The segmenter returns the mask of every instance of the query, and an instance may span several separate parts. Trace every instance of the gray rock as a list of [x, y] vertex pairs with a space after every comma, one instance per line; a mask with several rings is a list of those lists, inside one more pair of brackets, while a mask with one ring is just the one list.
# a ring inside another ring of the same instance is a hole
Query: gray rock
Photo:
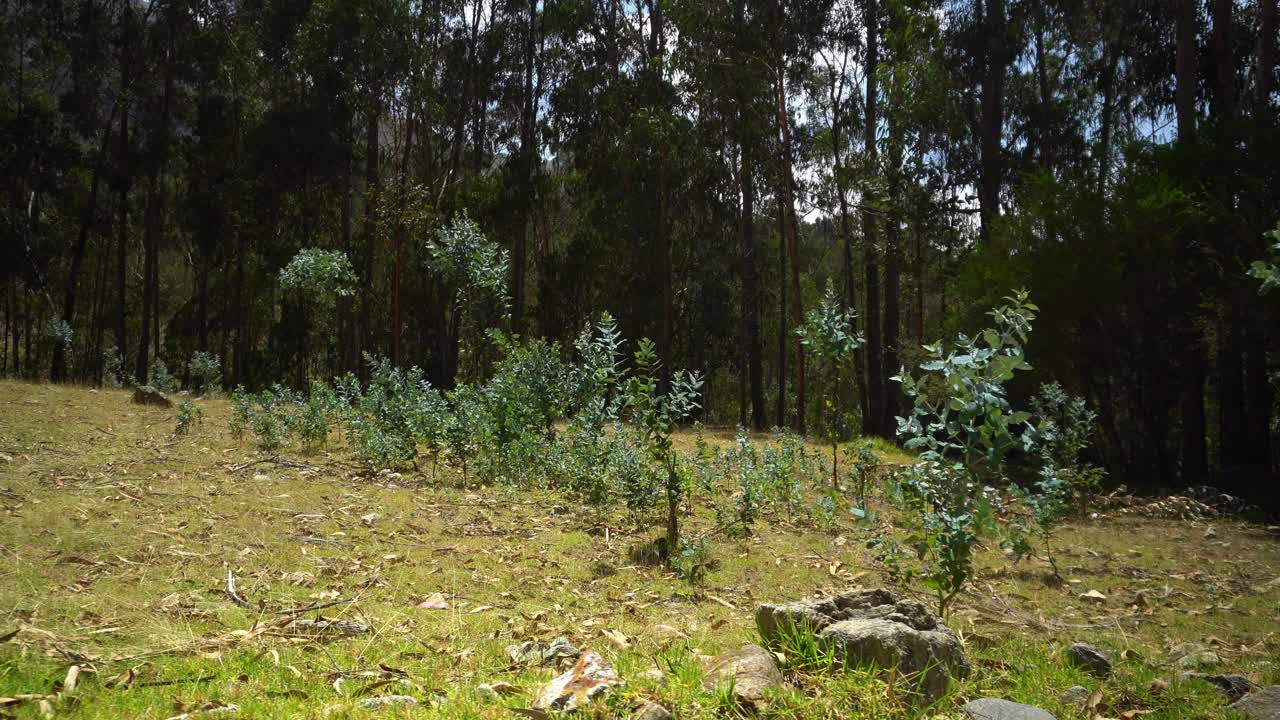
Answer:
[[379, 709], [389, 707], [405, 707], [416, 706], [419, 704], [416, 698], [405, 695], [386, 695], [370, 697], [361, 700], [356, 704], [360, 707], [368, 709]]
[[876, 589], [847, 593], [821, 600], [759, 606], [756, 615], [757, 626], [763, 638], [770, 644], [778, 644], [789, 634], [804, 632], [815, 634], [821, 646], [845, 663], [897, 669], [905, 673], [924, 673], [921, 689], [929, 700], [936, 698], [945, 692], [952, 677], [961, 678], [967, 675], [970, 669], [963, 647], [955, 633], [917, 601], [899, 598], [887, 590]]
[[1182, 680], [1198, 680], [1212, 684], [1231, 700], [1236, 701], [1248, 694], [1254, 685], [1245, 677], [1235, 674], [1211, 674], [1192, 672], [1186, 672], [1181, 675]]
[[1280, 686], [1271, 686], [1251, 693], [1230, 706], [1245, 715], [1248, 720], [1280, 720]]
[[547, 643], [531, 641], [511, 645], [506, 648], [507, 653], [515, 663], [531, 665], [546, 664], [556, 664], [562, 659], [577, 661], [582, 652], [570, 642], [567, 637], [560, 636]]
[[1067, 658], [1070, 664], [1085, 671], [1094, 676], [1103, 679], [1110, 676], [1112, 669], [1111, 660], [1107, 654], [1089, 645], [1082, 643], [1075, 643], [1067, 649]]
[[1078, 685], [1067, 689], [1059, 697], [1059, 701], [1064, 705], [1084, 705], [1087, 701], [1091, 693], [1089, 689]]
[[1191, 670], [1205, 666], [1215, 665], [1222, 662], [1221, 657], [1209, 650], [1203, 650], [1186, 655], [1178, 660], [1178, 666], [1181, 668]]
[[980, 698], [967, 703], [960, 708], [971, 720], [1057, 720], [1054, 716], [1042, 709], [1002, 699], [992, 698]]
[[634, 720], [674, 720], [672, 713], [666, 708], [658, 703], [648, 702], [635, 713]]
[[713, 660], [704, 677], [703, 684], [708, 690], [731, 682], [735, 699], [741, 704], [759, 709], [765, 702], [767, 692], [782, 687], [783, 678], [771, 653], [758, 645], [748, 645], [738, 649], [721, 654]]
[[132, 399], [133, 403], [142, 405], [165, 408], [172, 408], [172, 403], [165, 395], [155, 388], [151, 386], [140, 386], [135, 389]]

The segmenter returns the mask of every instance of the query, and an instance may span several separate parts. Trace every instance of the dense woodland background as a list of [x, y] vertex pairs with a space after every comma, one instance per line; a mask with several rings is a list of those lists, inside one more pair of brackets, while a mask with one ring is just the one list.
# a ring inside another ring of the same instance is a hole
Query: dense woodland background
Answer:
[[[464, 321], [451, 287], [427, 265], [427, 240], [462, 211], [510, 252], [507, 316], [491, 320], [519, 334], [569, 340], [602, 309], [613, 313], [628, 338], [653, 337], [666, 367], [698, 369], [707, 376], [705, 422], [804, 428], [820, 411], [794, 330], [830, 283], [855, 311], [867, 345], [857, 353], [850, 395], [863, 433], [892, 436], [903, 395], [891, 376], [919, 360], [921, 343], [984, 327], [984, 312], [1021, 286], [1042, 309], [1029, 349], [1033, 382], [1056, 378], [1099, 411], [1098, 454], [1114, 481], [1149, 487], [1210, 482], [1254, 496], [1275, 492], [1280, 439], [1273, 401], [1280, 378], [1276, 295], [1260, 297], [1246, 267], [1267, 252], [1263, 234], [1277, 222], [1276, 0], [34, 0], [3, 0], [0, 4], [0, 289], [0, 369], [13, 376], [91, 383], [147, 382], [160, 360], [180, 380], [196, 350], [219, 358], [226, 386], [290, 383], [364, 369], [363, 353], [423, 367], [439, 387], [485, 373], [488, 340]], [[278, 273], [304, 247], [342, 251], [358, 274], [357, 291], [324, 314], [281, 293]]]

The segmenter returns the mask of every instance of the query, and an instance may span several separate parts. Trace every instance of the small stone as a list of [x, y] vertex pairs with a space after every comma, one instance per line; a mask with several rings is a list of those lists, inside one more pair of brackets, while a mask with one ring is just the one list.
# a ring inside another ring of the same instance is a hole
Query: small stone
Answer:
[[1077, 685], [1069, 688], [1060, 694], [1059, 701], [1064, 705], [1084, 705], [1087, 701], [1090, 695], [1090, 691], [1085, 687]]
[[1206, 682], [1213, 685], [1228, 698], [1232, 701], [1236, 701], [1247, 695], [1253, 686], [1251, 682], [1243, 676], [1236, 674], [1210, 674], [1194, 672], [1186, 672], [1181, 675], [1182, 680], [1196, 680]]
[[1280, 720], [1280, 685], [1265, 688], [1251, 693], [1229, 707], [1242, 713], [1249, 720]]
[[581, 655], [576, 664], [571, 670], [543, 685], [536, 694], [532, 704], [532, 709], [565, 713], [574, 711], [607, 694], [622, 682], [611, 665], [595, 652], [586, 652]]
[[371, 526], [379, 520], [380, 516], [376, 513], [371, 513], [361, 516], [361, 521], [367, 526]]
[[973, 720], [1057, 720], [1054, 716], [1042, 709], [1002, 699], [992, 698], [981, 698], [969, 702], [962, 706], [960, 710]]
[[498, 682], [490, 684], [481, 684], [476, 689], [478, 694], [491, 699], [497, 699], [510, 696], [520, 692], [520, 688], [508, 682]]
[[1212, 539], [1217, 538], [1218, 534], [1215, 528], [1211, 525], [1203, 532], [1203, 537], [1206, 539]]
[[255, 474], [252, 479], [256, 482], [270, 482], [270, 477], [264, 474]]
[[704, 687], [710, 690], [722, 684], [731, 683], [734, 697], [740, 704], [758, 709], [765, 703], [767, 693], [782, 686], [783, 678], [771, 653], [758, 645], [748, 645], [736, 650], [724, 653], [714, 659], [703, 680]]
[[549, 643], [530, 641], [511, 645], [506, 648], [507, 653], [514, 663], [528, 665], [555, 664], [562, 659], [577, 660], [582, 652], [570, 642], [567, 637], [558, 636]]
[[1070, 664], [1085, 671], [1094, 676], [1103, 679], [1110, 676], [1112, 668], [1111, 660], [1105, 653], [1089, 645], [1082, 643], [1075, 643], [1067, 649], [1067, 658]]
[[666, 708], [658, 703], [648, 702], [639, 709], [634, 716], [634, 720], [674, 720], [672, 713]]
[[646, 670], [641, 676], [643, 678], [659, 685], [665, 685], [667, 682], [666, 674], [659, 668], [654, 667]]
[[1191, 670], [1205, 666], [1220, 664], [1223, 660], [1215, 653], [1208, 650], [1203, 650], [1191, 653], [1181, 658], [1178, 662], [1178, 666], [1184, 669]]
[[1079, 595], [1079, 599], [1094, 602], [1105, 602], [1106, 596], [1098, 590], [1094, 589]]
[[357, 704], [360, 707], [368, 709], [378, 709], [390, 707], [409, 707], [419, 705], [417, 698], [405, 695], [386, 695], [371, 697], [360, 700]]

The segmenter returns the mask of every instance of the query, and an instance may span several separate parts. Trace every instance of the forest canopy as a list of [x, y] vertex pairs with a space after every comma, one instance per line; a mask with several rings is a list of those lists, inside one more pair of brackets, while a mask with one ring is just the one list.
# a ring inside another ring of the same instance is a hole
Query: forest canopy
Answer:
[[[652, 367], [665, 387], [679, 368], [700, 376], [702, 423], [897, 438], [900, 417], [912, 415], [900, 378], [935, 356], [936, 341], [990, 325], [985, 313], [1022, 288], [1037, 306], [1036, 331], [1026, 340], [1027, 371], [1010, 380], [1010, 395], [1027, 400], [1052, 380], [1096, 412], [1095, 458], [1113, 482], [1158, 488], [1214, 483], [1231, 492], [1275, 500], [1280, 434], [1273, 398], [1280, 387], [1277, 245], [1276, 0], [638, 0], [11, 0], [0, 6], [0, 290], [0, 373], [55, 382], [262, 389], [277, 383], [305, 392], [314, 380], [418, 366], [432, 385], [446, 389], [485, 378], [517, 337], [566, 347], [607, 310], [623, 338], [652, 338]], [[834, 327], [834, 347], [812, 333]]]

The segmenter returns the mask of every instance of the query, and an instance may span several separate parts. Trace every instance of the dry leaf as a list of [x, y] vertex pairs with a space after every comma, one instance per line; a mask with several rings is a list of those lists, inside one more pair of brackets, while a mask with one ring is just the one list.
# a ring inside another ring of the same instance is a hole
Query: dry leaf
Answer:
[[441, 593], [437, 592], [432, 594], [416, 605], [417, 609], [434, 610], [449, 609], [449, 604], [445, 598]]

